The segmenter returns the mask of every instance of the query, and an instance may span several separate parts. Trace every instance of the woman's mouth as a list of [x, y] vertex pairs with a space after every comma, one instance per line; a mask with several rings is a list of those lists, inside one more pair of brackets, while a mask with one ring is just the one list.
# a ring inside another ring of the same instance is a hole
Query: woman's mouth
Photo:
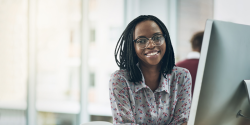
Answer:
[[147, 58], [148, 57], [153, 57], [159, 55], [159, 52], [161, 51], [156, 51], [158, 52], [153, 52], [145, 54]]

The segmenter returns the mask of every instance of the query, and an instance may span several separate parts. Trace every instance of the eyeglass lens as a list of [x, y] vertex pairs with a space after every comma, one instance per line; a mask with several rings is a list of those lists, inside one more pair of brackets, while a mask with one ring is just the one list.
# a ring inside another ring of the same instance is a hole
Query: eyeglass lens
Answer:
[[153, 36], [154, 37], [147, 39], [149, 38], [139, 38], [136, 42], [136, 43], [139, 47], [143, 49], [147, 47], [149, 43], [149, 39], [151, 39], [153, 42], [155, 46], [161, 46], [162, 45], [164, 41], [164, 37], [161, 35], [157, 35]]

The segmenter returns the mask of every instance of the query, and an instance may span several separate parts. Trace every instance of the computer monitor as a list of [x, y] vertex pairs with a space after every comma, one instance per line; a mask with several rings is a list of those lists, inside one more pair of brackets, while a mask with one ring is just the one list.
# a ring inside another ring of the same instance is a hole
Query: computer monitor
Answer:
[[236, 117], [236, 116], [240, 109], [242, 115], [250, 117], [250, 104], [248, 100], [248, 94], [245, 87], [243, 80], [250, 80], [250, 26], [246, 25], [237, 24], [229, 22], [218, 21], [212, 20], [207, 20], [204, 34], [203, 43], [201, 51], [201, 56], [199, 62], [194, 91], [188, 124], [189, 125], [250, 125], [250, 120], [242, 117]]

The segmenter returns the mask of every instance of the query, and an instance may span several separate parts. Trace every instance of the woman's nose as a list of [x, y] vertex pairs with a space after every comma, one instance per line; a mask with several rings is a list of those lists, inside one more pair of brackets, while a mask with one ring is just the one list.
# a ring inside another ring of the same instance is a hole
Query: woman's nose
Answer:
[[154, 48], [155, 46], [154, 41], [151, 39], [149, 39], [148, 43], [147, 48]]

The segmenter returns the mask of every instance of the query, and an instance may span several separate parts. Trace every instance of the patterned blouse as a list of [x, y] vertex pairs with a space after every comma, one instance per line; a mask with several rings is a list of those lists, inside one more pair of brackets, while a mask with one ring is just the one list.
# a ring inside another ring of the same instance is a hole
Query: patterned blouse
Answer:
[[109, 90], [111, 107], [113, 118], [113, 124], [134, 125], [180, 125], [188, 121], [190, 111], [191, 101], [191, 78], [190, 74], [188, 70], [180, 67], [173, 67], [172, 73], [167, 75], [166, 79], [162, 74], [160, 83], [157, 89], [153, 92], [145, 83], [144, 76], [142, 82], [138, 83], [129, 82], [128, 72], [125, 70], [118, 70], [112, 74], [109, 83]]

